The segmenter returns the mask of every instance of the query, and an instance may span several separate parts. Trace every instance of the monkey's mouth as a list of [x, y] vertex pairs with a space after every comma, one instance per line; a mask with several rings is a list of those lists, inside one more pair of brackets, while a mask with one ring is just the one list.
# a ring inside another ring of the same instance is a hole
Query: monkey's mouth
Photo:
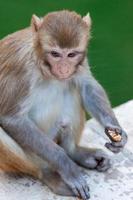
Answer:
[[71, 79], [73, 75], [74, 75], [76, 71], [75, 67], [71, 68], [72, 69], [68, 68], [64, 69], [60, 68], [54, 68], [56, 67], [52, 68], [51, 67], [51, 72], [57, 79], [62, 80], [66, 80]]
[[75, 71], [69, 74], [58, 74], [51, 71], [52, 75], [59, 80], [63, 80], [61, 81], [66, 80], [70, 80], [73, 76], [75, 73]]

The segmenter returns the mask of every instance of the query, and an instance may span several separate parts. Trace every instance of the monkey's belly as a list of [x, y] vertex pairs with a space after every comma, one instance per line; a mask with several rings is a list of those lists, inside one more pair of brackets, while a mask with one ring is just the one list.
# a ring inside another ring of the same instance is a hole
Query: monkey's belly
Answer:
[[71, 92], [67, 89], [62, 88], [61, 86], [55, 87], [56, 86], [49, 84], [51, 85], [46, 87], [48, 88], [39, 88], [34, 94], [33, 101], [33, 105], [30, 114], [31, 119], [36, 123], [38, 127], [42, 129], [50, 138], [55, 139], [57, 135], [56, 130], [56, 124], [59, 122], [68, 123], [73, 127], [77, 126], [80, 122], [80, 100], [78, 96], [79, 96], [76, 90], [73, 92]]

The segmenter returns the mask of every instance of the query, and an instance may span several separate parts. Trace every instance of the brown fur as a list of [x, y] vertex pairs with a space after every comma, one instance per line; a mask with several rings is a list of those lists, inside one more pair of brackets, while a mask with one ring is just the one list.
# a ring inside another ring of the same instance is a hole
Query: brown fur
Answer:
[[[8, 114], [13, 112], [17, 112], [19, 108], [18, 102], [20, 102], [23, 97], [28, 95], [29, 91], [29, 75], [30, 70], [32, 70], [31, 66], [33, 61], [32, 60], [32, 46], [31, 33], [30, 29], [26, 29], [21, 31], [20, 31], [8, 36], [2, 40], [0, 42], [0, 91], [2, 91], [0, 101], [0, 114]], [[28, 61], [29, 62], [29, 68], [27, 68]]]
[[3, 171], [8, 172], [14, 172], [25, 173], [33, 176], [37, 178], [40, 178], [40, 171], [38, 167], [31, 161], [29, 159], [23, 149], [11, 138], [0, 128], [0, 167]]
[[85, 38], [88, 34], [88, 27], [84, 21], [82, 20], [81, 16], [74, 12], [66, 11], [59, 11], [61, 12], [57, 12], [51, 13], [46, 16], [45, 16], [43, 21], [42, 26], [40, 29], [40, 34], [42, 38], [43, 36], [41, 35], [46, 34], [47, 34], [54, 38], [57, 43], [61, 48], [65, 48], [76, 47], [79, 43], [81, 39], [81, 32], [83, 33], [84, 31], [84, 36]]

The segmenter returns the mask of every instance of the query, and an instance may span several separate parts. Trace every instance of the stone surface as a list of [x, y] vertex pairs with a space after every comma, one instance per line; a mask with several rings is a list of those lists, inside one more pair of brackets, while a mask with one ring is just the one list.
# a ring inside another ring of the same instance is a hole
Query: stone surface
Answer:
[[[105, 142], [109, 139], [105, 135], [103, 130], [97, 122], [93, 119], [89, 120], [86, 124], [82, 140], [80, 145], [87, 146], [97, 146], [105, 150], [109, 155], [112, 161], [112, 168], [105, 173], [100, 173], [93, 171], [87, 170], [88, 176], [88, 184], [90, 185], [91, 193], [91, 200], [133, 200], [133, 101], [130, 101], [114, 109], [117, 116], [121, 125], [125, 129], [128, 134], [129, 138], [128, 143], [126, 147], [122, 153], [115, 155], [107, 150], [104, 146]], [[0, 172], [0, 200], [60, 200], [73, 200], [76, 198], [66, 197], [61, 197], [53, 194], [47, 187], [43, 185], [38, 181], [32, 180], [34, 179], [24, 177], [20, 178], [11, 176]]]

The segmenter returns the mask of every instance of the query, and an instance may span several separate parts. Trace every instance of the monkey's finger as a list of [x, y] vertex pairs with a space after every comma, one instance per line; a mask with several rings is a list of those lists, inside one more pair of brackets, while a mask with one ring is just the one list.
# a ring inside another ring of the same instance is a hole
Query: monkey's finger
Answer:
[[89, 191], [86, 191], [84, 186], [83, 186], [80, 184], [76, 184], [76, 187], [79, 192], [80, 198], [83, 200], [88, 200], [90, 198]]
[[88, 176], [87, 172], [84, 171], [82, 172], [83, 174], [84, 179], [85, 177], [84, 181], [85, 180], [84, 182], [84, 184], [82, 181], [82, 187], [86, 195], [87, 199], [91, 198], [90, 197], [90, 189], [86, 181], [85, 178], [86, 179], [87, 178]]
[[90, 190], [88, 185], [87, 185], [83, 188], [85, 193], [87, 197], [87, 199], [90, 199], [90, 193], [89, 192]]
[[72, 190], [76, 197], [80, 197], [80, 196], [79, 192], [75, 186], [70, 188], [72, 189]]
[[106, 148], [107, 148], [114, 153], [118, 153], [122, 151], [123, 148], [121, 147], [112, 146], [114, 145], [111, 143], [107, 143], [105, 144]]
[[125, 144], [124, 142], [124, 144], [121, 142], [113, 142], [111, 143], [113, 147], [114, 146], [116, 148], [124, 148]]

